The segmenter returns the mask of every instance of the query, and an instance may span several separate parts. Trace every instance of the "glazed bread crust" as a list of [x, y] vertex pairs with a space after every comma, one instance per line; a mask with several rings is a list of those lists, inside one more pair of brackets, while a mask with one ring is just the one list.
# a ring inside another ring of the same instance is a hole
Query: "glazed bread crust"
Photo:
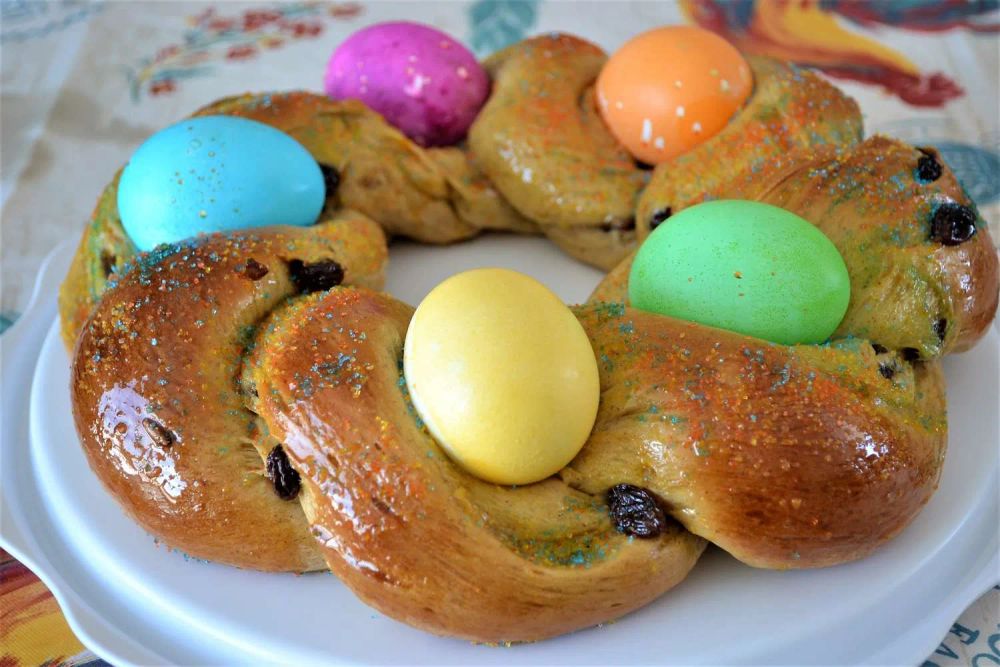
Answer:
[[324, 567], [298, 503], [279, 499], [261, 461], [277, 443], [245, 405], [238, 379], [245, 352], [260, 320], [285, 299], [303, 289], [293, 278], [297, 261], [305, 266], [335, 262], [350, 283], [377, 288], [382, 285], [386, 248], [380, 227], [356, 213], [310, 228], [284, 227], [162, 247], [143, 257], [113, 285], [82, 332], [73, 362], [71, 392], [77, 430], [91, 468], [128, 514], [153, 535], [192, 556], [252, 569], [302, 571]]
[[749, 565], [777, 569], [824, 567], [865, 557], [906, 526], [937, 487], [947, 440], [944, 382], [938, 362], [906, 362], [898, 353], [878, 352], [866, 341], [855, 338], [824, 345], [784, 346], [620, 306], [597, 303], [577, 310], [602, 365], [602, 399], [598, 422], [583, 451], [559, 474], [574, 487], [591, 493], [625, 482], [655, 491], [678, 522]]
[[[864, 557], [900, 531], [925, 503], [938, 483], [946, 440], [943, 381], [937, 364], [906, 364], [897, 357], [880, 357], [868, 342], [855, 340], [838, 345], [787, 347], [605, 303], [581, 307], [576, 311], [600, 361], [601, 404], [593, 432], [580, 454], [556, 478], [522, 488], [499, 487], [479, 481], [451, 462], [419, 422], [407, 398], [399, 367], [410, 308], [385, 295], [346, 288], [292, 302], [269, 319], [244, 371], [255, 390], [254, 408], [284, 445], [309, 490], [302, 504], [332, 570], [367, 602], [393, 617], [436, 633], [487, 641], [540, 639], [601, 622], [641, 606], [680, 581], [702, 548], [672, 528], [653, 539], [631, 539], [615, 531], [604, 502], [609, 489], [624, 482], [650, 490], [679, 522], [751, 565], [778, 569], [827, 566]], [[899, 366], [892, 380], [879, 371], [886, 362]]]
[[[851, 298], [848, 309], [833, 338], [855, 336], [871, 340], [889, 349], [904, 351], [907, 356], [932, 359], [971, 347], [986, 332], [997, 310], [999, 282], [997, 254], [986, 224], [952, 172], [931, 149], [918, 149], [897, 140], [877, 135], [853, 147], [793, 151], [734, 174], [702, 193], [691, 193], [674, 183], [654, 180], [644, 194], [644, 200], [669, 201], [674, 213], [707, 199], [749, 199], [769, 203], [796, 213], [822, 230], [839, 249], [850, 274]], [[627, 284], [634, 252], [607, 275], [591, 296], [591, 300], [628, 302]], [[646, 218], [640, 217], [639, 237], [644, 238], [651, 232]], [[920, 176], [921, 165], [936, 178], [926, 179]], [[942, 231], [960, 236], [941, 237]]]
[[284, 447], [305, 483], [303, 507], [332, 570], [365, 601], [388, 615], [431, 632], [481, 641], [524, 641], [542, 639], [614, 619], [651, 601], [684, 578], [704, 548], [704, 542], [674, 524], [654, 539], [635, 540], [616, 531], [608, 515], [603, 489], [584, 494], [556, 478], [518, 488], [502, 487], [478, 480], [453, 464], [416, 417], [401, 378], [402, 344], [413, 309], [386, 295], [346, 288], [293, 301], [270, 318], [245, 370], [256, 397], [255, 408]]
[[667, 210], [679, 211], [686, 202], [700, 201], [704, 196], [728, 185], [735, 175], [743, 173], [766, 174], [770, 168], [769, 163], [789, 153], [811, 148], [851, 147], [862, 140], [862, 117], [857, 103], [834, 86], [815, 74], [786, 63], [758, 57], [749, 57], [754, 77], [754, 91], [744, 107], [720, 132], [689, 151], [656, 167], [648, 185], [639, 198], [636, 213], [636, 224], [640, 239], [646, 235], [654, 218], [661, 219]]
[[[557, 34], [537, 37], [515, 44], [491, 56], [485, 63], [495, 83], [492, 94], [470, 130], [469, 144], [498, 188], [522, 213], [541, 224], [567, 227], [622, 223], [632, 219], [637, 196], [645, 182], [644, 174], [603, 123], [597, 111], [592, 88], [608, 56], [598, 47], [574, 36]], [[539, 188], [537, 183], [552, 184], [551, 188]]]
[[[593, 86], [607, 55], [595, 45], [570, 35], [554, 34], [527, 39], [492, 56], [485, 63], [495, 81], [491, 97], [470, 130], [469, 145], [488, 178], [519, 212], [539, 224], [541, 231], [570, 255], [608, 271], [626, 256], [636, 243], [636, 227], [660, 208], [658, 200], [642, 194], [651, 173], [641, 168], [615, 139], [600, 118]], [[693, 195], [712, 189], [740, 170], [788, 151], [823, 145], [851, 145], [861, 140], [862, 120], [856, 102], [814, 74], [766, 59], [750, 58], [756, 87], [744, 106], [720, 133], [682, 156], [661, 165], [652, 172], [651, 188], [673, 187]]]
[[[819, 567], [864, 557], [904, 528], [933, 492], [940, 474], [947, 434], [942, 376], [936, 362], [920, 362], [853, 337], [821, 346], [783, 346], [627, 308], [619, 303], [592, 303], [575, 311], [595, 350], [601, 381], [601, 405], [591, 436], [578, 456], [554, 478], [518, 489], [479, 482], [452, 463], [421, 425], [406, 395], [400, 360], [411, 308], [386, 295], [348, 286], [304, 295], [291, 276], [286, 231], [209, 238], [141, 264], [108, 292], [81, 338], [75, 361], [73, 398], [77, 424], [92, 466], [118, 500], [148, 530], [194, 555], [259, 569], [318, 568], [318, 555], [362, 598], [391, 616], [437, 633], [493, 642], [540, 639], [608, 620], [645, 604], [681, 580], [701, 553], [706, 538], [753, 566], [778, 568]], [[618, 533], [606, 494], [620, 483], [642, 487], [686, 529], [667, 522], [651, 540]], [[302, 482], [299, 503], [278, 499], [261, 471], [279, 447]], [[269, 268], [259, 280], [246, 277], [250, 259]], [[299, 258], [307, 263], [329, 259], [328, 248]]]

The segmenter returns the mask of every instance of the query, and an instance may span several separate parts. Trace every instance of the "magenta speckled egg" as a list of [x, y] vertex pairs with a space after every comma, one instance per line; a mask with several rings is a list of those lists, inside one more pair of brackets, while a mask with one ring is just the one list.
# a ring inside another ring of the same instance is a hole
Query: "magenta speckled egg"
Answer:
[[489, 76], [470, 51], [450, 36], [434, 28], [413, 22], [388, 22], [367, 27], [353, 34], [336, 49], [329, 62], [325, 76], [325, 91], [332, 100], [358, 99], [385, 117], [388, 121], [422, 146], [441, 146], [454, 144], [463, 138], [489, 94]]

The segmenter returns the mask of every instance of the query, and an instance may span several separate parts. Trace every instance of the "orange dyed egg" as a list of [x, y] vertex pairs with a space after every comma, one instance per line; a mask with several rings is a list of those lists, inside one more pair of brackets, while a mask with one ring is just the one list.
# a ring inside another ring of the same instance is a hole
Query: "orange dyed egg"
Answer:
[[621, 47], [606, 63], [597, 80], [597, 96], [601, 114], [614, 135], [637, 159], [650, 164], [658, 164], [684, 153], [719, 132], [742, 106], [752, 91], [752, 73], [746, 61], [736, 48], [718, 35], [700, 28], [680, 26], [656, 28], [637, 36]]

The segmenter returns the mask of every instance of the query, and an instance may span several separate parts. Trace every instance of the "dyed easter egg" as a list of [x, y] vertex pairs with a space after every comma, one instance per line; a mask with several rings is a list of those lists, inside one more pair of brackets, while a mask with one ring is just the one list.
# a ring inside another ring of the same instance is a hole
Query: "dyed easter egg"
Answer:
[[638, 250], [630, 274], [628, 290], [633, 307], [785, 344], [822, 343], [833, 334], [846, 312], [850, 298], [850, 284], [847, 269], [838, 249], [819, 229], [789, 211], [761, 202], [719, 199], [682, 210], [657, 227]]
[[745, 59], [730, 43], [712, 32], [697, 27], [671, 26], [658, 28], [636, 36], [612, 55], [601, 71], [596, 86], [599, 109], [611, 132], [637, 159], [650, 164], [659, 164], [687, 151], [719, 132], [742, 106], [752, 91], [752, 73]]
[[466, 471], [488, 481], [504, 484], [525, 484], [541, 480], [560, 470], [577, 454], [587, 439], [596, 418], [600, 392], [597, 362], [588, 338], [578, 320], [564, 303], [542, 284], [523, 274], [503, 269], [477, 269], [452, 276], [433, 289], [418, 307], [409, 325], [404, 348], [404, 374], [415, 409], [444, 450]]
[[336, 49], [328, 64], [325, 76], [325, 91], [334, 100], [359, 99], [416, 142], [424, 146], [444, 146], [456, 143], [464, 137], [488, 95], [490, 85], [487, 73], [468, 49], [447, 34], [428, 26], [410, 22], [388, 22], [367, 27], [353, 34]]
[[265, 124], [232, 116], [206, 116], [186, 120], [159, 131], [144, 142], [133, 155], [121, 174], [117, 195], [118, 208], [125, 231], [140, 251], [147, 251], [162, 243], [172, 243], [204, 233], [225, 232], [277, 224], [307, 226], [316, 222], [325, 202], [325, 186], [322, 173], [316, 161], [304, 147], [288, 135]]

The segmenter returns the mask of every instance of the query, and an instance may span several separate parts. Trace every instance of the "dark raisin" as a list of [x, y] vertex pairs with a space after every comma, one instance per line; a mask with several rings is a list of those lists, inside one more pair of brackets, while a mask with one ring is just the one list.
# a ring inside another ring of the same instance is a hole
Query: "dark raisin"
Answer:
[[291, 500], [297, 497], [300, 490], [301, 482], [299, 474], [292, 466], [281, 444], [277, 444], [269, 453], [266, 460], [266, 475], [272, 482], [277, 495], [284, 500]]
[[618, 231], [633, 231], [636, 227], [635, 217], [631, 217], [623, 220], [616, 220], [609, 223], [606, 223], [601, 226], [601, 230], [605, 232]]
[[344, 278], [344, 271], [340, 264], [332, 260], [308, 263], [295, 259], [288, 263], [290, 275], [298, 290], [302, 292], [309, 292], [324, 291], [341, 284]]
[[919, 148], [923, 156], [918, 159], [917, 170], [918, 179], [923, 183], [927, 183], [935, 181], [942, 175], [943, 171], [941, 164], [938, 162], [936, 154], [931, 149]]
[[395, 516], [395, 514], [390, 505], [385, 501], [379, 497], [375, 495], [371, 495], [371, 500], [376, 509], [383, 513], [388, 515]]
[[332, 197], [337, 192], [340, 182], [340, 175], [338, 170], [334, 167], [320, 163], [318, 164], [322, 173], [326, 189], [326, 198]]
[[634, 160], [636, 167], [641, 170], [646, 171], [652, 171], [656, 166], [639, 160]]
[[174, 441], [174, 437], [171, 431], [155, 420], [147, 417], [143, 419], [141, 423], [147, 433], [156, 445], [165, 448], [171, 446]]
[[256, 281], [268, 274], [269, 270], [267, 266], [258, 262], [254, 258], [249, 258], [239, 273], [253, 281]]
[[976, 232], [976, 214], [971, 208], [951, 202], [943, 204], [937, 207], [931, 222], [931, 231], [930, 238], [947, 246], [952, 246], [960, 244], [972, 238]]
[[901, 354], [904, 361], [911, 362], [916, 361], [920, 359], [920, 352], [914, 348], [909, 347], [901, 349]]
[[948, 323], [947, 319], [943, 318], [939, 318], [932, 324], [934, 332], [938, 338], [939, 342], [943, 342], [946, 336]]
[[655, 229], [672, 215], [672, 210], [670, 206], [655, 212], [651, 218], [649, 223], [650, 231]]
[[607, 493], [607, 501], [611, 518], [617, 530], [627, 535], [643, 538], [655, 537], [665, 530], [667, 523], [666, 517], [654, 494], [646, 489], [628, 484], [619, 484], [610, 488]]
[[871, 343], [872, 347], [876, 354], [879, 355], [888, 352], [887, 348], [880, 344], [876, 343]]
[[102, 251], [100, 257], [102, 270], [105, 278], [109, 277], [114, 272], [117, 260], [116, 256], [106, 251]]
[[885, 379], [892, 380], [895, 375], [897, 371], [896, 367], [891, 363], [883, 363], [879, 365], [879, 372]]

